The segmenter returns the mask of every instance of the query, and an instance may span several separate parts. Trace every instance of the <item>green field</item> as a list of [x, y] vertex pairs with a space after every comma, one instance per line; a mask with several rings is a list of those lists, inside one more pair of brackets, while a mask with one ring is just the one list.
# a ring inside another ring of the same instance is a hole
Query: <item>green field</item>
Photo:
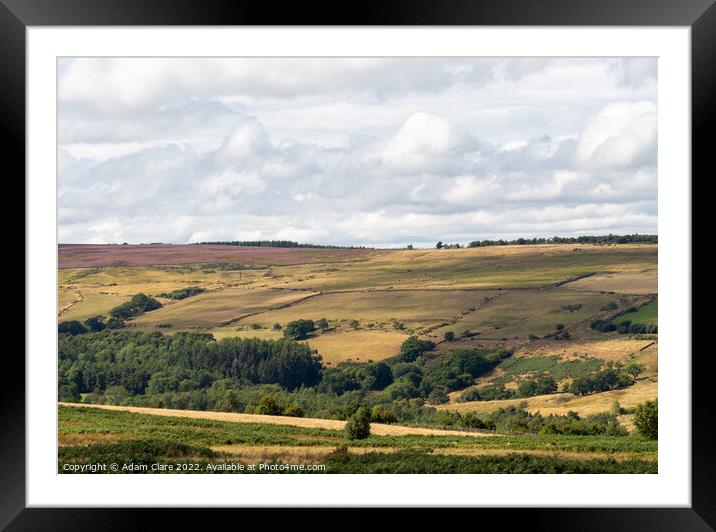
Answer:
[[66, 472], [65, 464], [116, 463], [146, 464], [188, 462], [200, 464], [203, 473], [207, 463], [294, 463], [298, 459], [305, 463], [320, 463], [326, 466], [325, 473], [439, 473], [657, 473], [656, 442], [634, 438], [612, 437], [498, 436], [473, 437], [451, 436], [374, 436], [345, 445], [341, 431], [267, 424], [239, 423], [145, 415], [123, 412], [59, 406], [59, 472]]
[[468, 290], [378, 290], [374, 291], [328, 293], [308, 299], [281, 309], [257, 314], [241, 320], [241, 324], [257, 324], [268, 327], [274, 323], [284, 324], [290, 321], [303, 318], [317, 320], [323, 317], [340, 325], [355, 320], [364, 326], [372, 324], [379, 328], [383, 327], [394, 329], [390, 321], [395, 320], [403, 322], [408, 328], [417, 328], [460, 318], [463, 312], [482, 303], [487, 298], [495, 295], [496, 291]]
[[[464, 316], [454, 323], [435, 331], [438, 336], [446, 331], [453, 331], [457, 336], [466, 330], [479, 333], [486, 338], [516, 337], [525, 338], [531, 334], [541, 336], [554, 331], [557, 324], [562, 324], [568, 327], [598, 313], [603, 306], [610, 300], [610, 296], [599, 294], [587, 294], [563, 288], [551, 288], [539, 290], [523, 290], [517, 289], [498, 292], [474, 311]], [[574, 310], [564, 309], [570, 305], [579, 305], [580, 309]]]
[[625, 314], [616, 320], [623, 319], [628, 319], [632, 321], [632, 323], [647, 324], [658, 324], [658, 300], [653, 300], [655, 301], [642, 306], [635, 312], [630, 312]]

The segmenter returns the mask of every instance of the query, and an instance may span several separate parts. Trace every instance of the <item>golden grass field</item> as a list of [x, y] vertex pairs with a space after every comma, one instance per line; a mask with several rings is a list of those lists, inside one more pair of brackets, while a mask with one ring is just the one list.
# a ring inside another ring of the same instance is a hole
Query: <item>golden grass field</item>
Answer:
[[655, 245], [583, 246], [549, 244], [530, 246], [504, 246], [442, 250], [399, 250], [376, 256], [369, 256], [364, 261], [319, 268], [315, 265], [282, 266], [274, 268], [275, 274], [284, 276], [275, 280], [286, 286], [324, 290], [353, 290], [367, 287], [384, 288], [512, 288], [539, 287], [561, 282], [594, 272], [628, 272], [637, 274], [656, 267], [657, 249]]
[[254, 315], [240, 321], [246, 324], [257, 324], [268, 326], [277, 322], [283, 324], [300, 318], [317, 320], [324, 317], [333, 322], [349, 322], [356, 319], [361, 325], [390, 326], [391, 320], [397, 320], [412, 328], [437, 324], [460, 317], [462, 312], [483, 302], [485, 298], [495, 295], [495, 291], [467, 290], [377, 290], [373, 291], [327, 293], [297, 303], [281, 309]]
[[[242, 423], [261, 423], [302, 427], [341, 430], [345, 427], [345, 421], [314, 418], [305, 418], [222, 412], [182, 410], [140, 407], [68, 403], [58, 403], [61, 405], [71, 407], [85, 407], [148, 414], [160, 416], [215, 420]], [[465, 432], [418, 427], [409, 427], [397, 425], [389, 425], [377, 423], [371, 423], [371, 433], [378, 435], [391, 436], [420, 435], [443, 435], [450, 436], [483, 437], [489, 434], [480, 432]]]
[[488, 401], [478, 401], [440, 405], [436, 408], [445, 410], [482, 412], [488, 413], [498, 408], [505, 408], [511, 406], [522, 406], [532, 413], [539, 412], [543, 415], [555, 414], [560, 415], [573, 411], [583, 416], [610, 411], [613, 402], [617, 400], [622, 408], [634, 407], [648, 400], [657, 399], [658, 383], [650, 378], [643, 378], [630, 387], [584, 396], [576, 396], [572, 394], [565, 393], [537, 396], [528, 398]]
[[656, 294], [658, 291], [658, 274], [656, 269], [639, 272], [606, 273], [592, 276], [568, 283], [564, 286], [577, 290], [612, 292], [626, 294]]
[[324, 364], [328, 365], [345, 360], [351, 360], [357, 362], [377, 361], [398, 354], [401, 344], [407, 339], [407, 335], [398, 332], [363, 330], [348, 330], [324, 333], [305, 341], [313, 348], [317, 349], [322, 356]]
[[167, 303], [163, 308], [145, 314], [134, 320], [137, 326], [144, 327], [167, 323], [180, 328], [194, 327], [198, 328], [215, 326], [236, 320], [243, 316], [296, 302], [314, 294], [315, 293], [275, 289], [227, 288], [222, 290], [207, 292], [171, 303]]

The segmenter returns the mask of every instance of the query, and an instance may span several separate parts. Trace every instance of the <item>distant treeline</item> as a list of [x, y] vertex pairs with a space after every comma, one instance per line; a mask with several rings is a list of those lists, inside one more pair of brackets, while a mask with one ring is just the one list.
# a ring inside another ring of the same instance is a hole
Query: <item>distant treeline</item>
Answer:
[[486, 240], [469, 242], [468, 247], [478, 247], [512, 245], [562, 244], [622, 244], [633, 243], [658, 244], [658, 235], [642, 235], [638, 234], [628, 235], [619, 235], [607, 234], [609, 235], [595, 236], [561, 237], [556, 236], [549, 238], [535, 238], [529, 239], [521, 238], [514, 240]]
[[198, 244], [217, 245], [225, 245], [247, 247], [265, 247], [288, 248], [317, 248], [340, 249], [365, 249], [365, 246], [346, 246], [328, 245], [308, 244], [285, 240], [261, 240], [259, 241], [219, 241], [201, 242]]

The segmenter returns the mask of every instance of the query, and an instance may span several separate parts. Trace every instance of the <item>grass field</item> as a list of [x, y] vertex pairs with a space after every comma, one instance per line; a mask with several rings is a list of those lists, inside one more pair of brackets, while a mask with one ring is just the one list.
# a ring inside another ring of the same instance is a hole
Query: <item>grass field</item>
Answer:
[[[599, 294], [586, 294], [562, 288], [552, 288], [541, 290], [507, 290], [499, 292], [489, 300], [484, 302], [477, 310], [466, 315], [454, 323], [435, 331], [435, 336], [439, 337], [447, 331], [452, 331], [458, 336], [464, 331], [479, 332], [485, 338], [527, 338], [530, 334], [541, 336], [554, 331], [557, 324], [562, 324], [568, 327], [598, 313], [603, 306], [610, 301], [610, 296]], [[579, 305], [578, 310], [566, 310], [569, 305]]]
[[[60, 321], [109, 315], [110, 310], [139, 292], [159, 299], [163, 307], [126, 320], [127, 331], [173, 333], [182, 331], [211, 333], [218, 340], [229, 337], [275, 340], [283, 337], [286, 324], [297, 319], [329, 320], [326, 330], [316, 329], [303, 341], [320, 354], [325, 375], [364, 370], [360, 363], [386, 361], [395, 372], [393, 383], [384, 388], [346, 388], [345, 394], [313, 388], [286, 391], [270, 380], [207, 382], [200, 373], [192, 381], [181, 375], [191, 367], [191, 361], [151, 384], [170, 388], [151, 396], [133, 395], [115, 409], [60, 407], [60, 465], [133, 457], [147, 463], [191, 460], [202, 464], [304, 463], [325, 465], [327, 473], [655, 473], [657, 444], [634, 436], [517, 435], [443, 430], [448, 427], [480, 426], [440, 420], [463, 419], [468, 411], [485, 416], [499, 408], [522, 407], [532, 413], [587, 416], [612, 412], [615, 399], [626, 410], [658, 397], [658, 335], [638, 336], [593, 330], [589, 326], [593, 319], [657, 323], [657, 245], [538, 245], [439, 250], [292, 250], [211, 248], [134, 246], [125, 261], [117, 245], [107, 252], [93, 248], [61, 250], [66, 268], [58, 270], [58, 313]], [[609, 365], [640, 363], [643, 370], [633, 386], [584, 396], [563, 393], [505, 400], [457, 402], [464, 391], [499, 384], [515, 390], [522, 380], [550, 374], [562, 387], [576, 377], [590, 374]], [[459, 348], [504, 349], [513, 354], [475, 379], [455, 368], [454, 375], [437, 375], [436, 379], [459, 379], [459, 389], [433, 401], [429, 388], [410, 387], [416, 373]], [[397, 413], [398, 425], [373, 424], [372, 435], [365, 440], [345, 440], [341, 413], [355, 401], [374, 400]], [[405, 339], [415, 334], [438, 345], [412, 368], [395, 359]], [[273, 394], [284, 408], [295, 402], [312, 417], [256, 416], [256, 406], [264, 394]], [[163, 293], [194, 286], [205, 291], [180, 300], [158, 297]], [[219, 407], [230, 393], [221, 386], [233, 386], [239, 406]], [[82, 401], [102, 403], [88, 386], [80, 390]], [[621, 415], [617, 421], [634, 433], [633, 414]], [[171, 408], [128, 411], [128, 405], [163, 406]], [[65, 360], [65, 368], [85, 363], [81, 352], [76, 360]], [[569, 335], [553, 336], [559, 323]], [[97, 357], [117, 355], [104, 349]], [[142, 351], [127, 347], [136, 357]], [[345, 360], [359, 365], [338, 365]], [[203, 411], [212, 408], [232, 413]]]
[[305, 341], [312, 347], [316, 349], [321, 353], [324, 363], [329, 364], [344, 360], [351, 360], [359, 362], [376, 361], [395, 355], [399, 352], [401, 344], [406, 340], [407, 336], [398, 332], [363, 330], [346, 330], [342, 331], [324, 333]]
[[309, 292], [282, 290], [237, 288], [228, 288], [213, 292], [207, 292], [167, 305], [160, 309], [145, 314], [136, 319], [135, 323], [140, 327], [150, 327], [167, 323], [179, 328], [196, 327], [212, 327], [236, 320], [252, 313], [263, 312], [271, 308], [280, 307], [303, 299], [314, 294]]
[[[80, 292], [75, 304], [64, 306], [65, 310], [60, 313], [60, 320], [84, 320], [97, 315], [106, 315], [113, 308], [128, 300], [130, 298], [111, 294], [84, 291]], [[60, 310], [64, 307], [60, 305]]]
[[656, 294], [658, 291], [658, 273], [656, 269], [650, 269], [640, 272], [606, 273], [592, 276], [568, 283], [566, 286], [575, 290], [596, 291], [610, 292], [628, 294]]
[[496, 291], [466, 290], [444, 290], [440, 291], [424, 290], [377, 290], [357, 292], [338, 292], [323, 294], [284, 308], [254, 315], [241, 320], [241, 324], [258, 324], [267, 328], [274, 323], [284, 324], [295, 319], [309, 319], [318, 320], [324, 317], [339, 325], [346, 325], [354, 319], [364, 328], [372, 325], [376, 328], [394, 329], [393, 320], [403, 322], [407, 328], [419, 328], [457, 319], [470, 308], [479, 305], [488, 297], [494, 296]]
[[490, 412], [498, 408], [523, 405], [530, 412], [539, 412], [543, 415], [555, 414], [560, 415], [573, 411], [581, 415], [589, 415], [609, 411], [613, 402], [617, 400], [622, 408], [632, 408], [643, 402], [657, 399], [658, 383], [650, 379], [642, 379], [632, 386], [625, 388], [584, 396], [575, 396], [571, 394], [563, 393], [516, 399], [489, 401], [477, 401], [439, 405], [438, 408], [443, 410], [485, 412]]
[[632, 321], [632, 323], [647, 324], [658, 324], [658, 301], [656, 300], [652, 302], [642, 306], [635, 312], [627, 313], [620, 317], [622, 319], [628, 319]]
[[540, 246], [512, 246], [442, 250], [429, 250], [395, 251], [382, 255], [368, 256], [366, 260], [358, 263], [339, 265], [333, 268], [322, 268], [294, 266], [275, 269], [276, 273], [284, 276], [282, 282], [288, 287], [297, 287], [321, 290], [354, 290], [369, 286], [377, 288], [532, 288], [554, 284], [597, 272], [637, 273], [656, 266], [656, 245], [595, 246], [544, 245]]
[[[324, 473], [632, 473], [657, 473], [656, 443], [632, 437], [483, 436], [471, 437], [447, 431], [437, 431], [433, 434], [373, 434], [367, 439], [345, 444], [341, 429], [331, 428], [151, 415], [112, 410], [59, 406], [59, 473], [71, 471], [68, 466], [106, 462], [143, 464], [188, 462], [199, 466], [194, 472], [209, 472], [207, 464], [322, 464]], [[176, 472], [167, 470], [153, 471], [149, 468], [132, 472]], [[308, 425], [311, 420], [299, 420]]]

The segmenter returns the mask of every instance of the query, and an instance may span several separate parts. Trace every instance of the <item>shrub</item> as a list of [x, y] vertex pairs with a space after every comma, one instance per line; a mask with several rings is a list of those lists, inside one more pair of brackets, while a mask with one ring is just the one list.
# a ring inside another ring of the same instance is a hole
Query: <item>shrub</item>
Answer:
[[434, 404], [444, 404], [449, 402], [449, 398], [447, 394], [444, 389], [440, 388], [434, 388], [429, 394], [427, 399], [429, 403]]
[[277, 331], [282, 329], [282, 327], [280, 323], [275, 323], [273, 326], [273, 330]]
[[329, 325], [329, 323], [328, 321], [325, 317], [318, 320], [317, 325], [320, 329], [324, 330], [328, 329]]
[[370, 434], [370, 414], [366, 408], [360, 406], [356, 411], [346, 422], [345, 429], [346, 439], [353, 440], [366, 439]]
[[217, 402], [214, 408], [216, 411], [225, 412], [238, 412], [242, 411], [242, 407], [237, 394], [234, 390], [226, 390], [222, 398]]
[[171, 292], [158, 294], [158, 297], [180, 300], [203, 292], [206, 290], [204, 288], [196, 287], [186, 287], [188, 288], [179, 289]]
[[474, 389], [468, 390], [461, 394], [457, 402], [484, 401], [490, 401], [495, 400], [510, 399], [515, 397], [515, 392], [505, 388], [504, 384], [494, 384], [478, 389]]
[[448, 342], [449, 342], [453, 341], [455, 337], [455, 333], [452, 331], [446, 331], [444, 334], [444, 340]]
[[637, 429], [638, 433], [647, 438], [652, 439], [658, 439], [658, 400], [653, 401], [648, 401], [642, 404], [638, 405], [634, 415], [634, 424]]
[[297, 403], [290, 403], [286, 408], [283, 413], [285, 416], [296, 417], [304, 417], [305, 413], [302, 407]]
[[378, 404], [372, 408], [370, 417], [372, 421], [378, 423], [382, 423], [387, 424], [394, 423], [398, 421], [396, 414], [382, 405]]
[[263, 415], [281, 415], [283, 412], [281, 408], [272, 396], [268, 395], [264, 395], [260, 400], [256, 408], [255, 413]]

